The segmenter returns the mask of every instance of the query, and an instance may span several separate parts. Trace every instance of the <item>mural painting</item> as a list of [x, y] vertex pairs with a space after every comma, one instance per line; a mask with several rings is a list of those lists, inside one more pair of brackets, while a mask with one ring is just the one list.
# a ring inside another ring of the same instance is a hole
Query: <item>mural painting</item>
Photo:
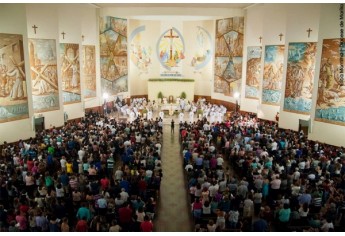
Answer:
[[[234, 92], [240, 92], [242, 72], [243, 46], [244, 22], [244, 17], [235, 17], [233, 18], [229, 18], [216, 21], [216, 25], [215, 62], [215, 69], [214, 92], [218, 93], [222, 93], [228, 96], [233, 96]], [[219, 63], [226, 63], [225, 65]]]
[[323, 122], [341, 125], [345, 125], [345, 92], [344, 71], [344, 57], [340, 58], [340, 55], [345, 55], [345, 45], [340, 46], [340, 39], [324, 39], [323, 42], [322, 51], [318, 89], [317, 101], [316, 103], [315, 120]]
[[252, 46], [247, 48], [247, 60], [246, 79], [245, 96], [246, 98], [255, 99], [259, 99], [259, 89], [260, 81], [261, 65], [261, 61], [262, 47], [258, 46]]
[[174, 27], [173, 27], [163, 32], [159, 39], [157, 43], [157, 55], [161, 66], [160, 76], [178, 77], [182, 76], [182, 62], [185, 58], [185, 45], [184, 40], [180, 32]]
[[84, 98], [89, 98], [96, 97], [96, 60], [95, 55], [96, 57], [95, 50], [95, 46], [93, 45], [83, 45], [82, 48], [83, 54], [82, 63], [82, 67], [84, 78], [85, 83], [84, 92]]
[[264, 70], [263, 79], [262, 104], [266, 104], [279, 106], [280, 104], [281, 95], [282, 79], [283, 74], [284, 52], [284, 45], [267, 45], [265, 49]]
[[64, 104], [69, 104], [79, 102], [81, 101], [80, 77], [79, 51], [79, 44], [60, 43], [60, 57], [62, 65], [61, 66], [62, 87], [63, 93], [63, 100]]
[[121, 92], [128, 92], [128, 81], [127, 77], [128, 73], [127, 52], [127, 20], [119, 18], [108, 16], [100, 19], [100, 56], [101, 78], [102, 93], [107, 93], [110, 95], [114, 95]]
[[23, 40], [23, 36], [15, 34], [0, 34], [0, 123], [23, 119], [29, 117], [28, 110], [28, 106], [26, 78], [24, 61]]
[[288, 52], [287, 72], [286, 77], [286, 83], [284, 103], [284, 111], [285, 111], [303, 114], [309, 114], [312, 104], [312, 97], [313, 85], [315, 66], [316, 44], [317, 43], [309, 42], [307, 43], [289, 43]]
[[141, 26], [135, 29], [134, 29], [129, 38], [130, 44], [130, 58], [133, 64], [138, 68], [139, 72], [139, 74], [148, 73], [149, 69], [152, 64], [152, 48], [143, 44], [142, 37], [145, 30], [145, 26]]
[[191, 66], [196, 70], [198, 70], [204, 67], [208, 64], [212, 57], [212, 53], [211, 36], [207, 30], [202, 27], [198, 26], [197, 25], [197, 30], [196, 39], [197, 49], [194, 53], [194, 55], [191, 62]]
[[33, 108], [35, 113], [50, 111], [59, 109], [59, 93], [58, 86], [57, 65], [56, 42], [54, 39], [29, 39], [29, 55], [31, 75], [32, 82], [31, 87], [32, 85]]

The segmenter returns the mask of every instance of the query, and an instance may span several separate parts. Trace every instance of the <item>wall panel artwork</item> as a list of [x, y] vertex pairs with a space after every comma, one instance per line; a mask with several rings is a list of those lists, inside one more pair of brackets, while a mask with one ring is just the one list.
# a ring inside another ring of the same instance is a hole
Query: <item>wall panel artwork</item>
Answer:
[[96, 60], [95, 55], [96, 57], [95, 50], [95, 45], [83, 45], [82, 48], [83, 53], [82, 56], [82, 68], [84, 77], [84, 81], [85, 85], [83, 91], [84, 98], [89, 98], [96, 97]]
[[160, 70], [160, 76], [171, 77], [181, 77], [183, 73], [183, 63], [182, 63], [185, 58], [185, 46], [184, 39], [180, 31], [176, 27], [172, 27], [165, 30], [161, 35], [158, 40], [156, 47], [156, 51], [159, 61], [161, 65]]
[[33, 108], [35, 113], [50, 111], [59, 109], [59, 95], [58, 82], [57, 65], [56, 42], [54, 39], [29, 39], [29, 49], [30, 67], [32, 83], [31, 86], [32, 86]]
[[199, 70], [207, 65], [210, 61], [213, 55], [212, 44], [212, 39], [210, 34], [207, 30], [200, 26], [197, 26], [196, 43], [197, 47], [195, 51], [191, 62], [191, 66], [194, 67], [195, 70]]
[[286, 77], [286, 85], [284, 103], [284, 111], [305, 114], [309, 114], [310, 110], [311, 110], [313, 85], [315, 66], [316, 44], [317, 43], [310, 42], [306, 43], [289, 43], [288, 52], [287, 72]]
[[214, 92], [218, 93], [222, 93], [227, 96], [233, 96], [234, 92], [240, 91], [242, 72], [243, 45], [244, 27], [244, 17], [235, 17], [233, 18], [229, 18], [216, 21], [216, 31], [215, 54], [215, 71], [214, 88]]
[[262, 47], [258, 46], [252, 46], [247, 48], [247, 60], [246, 79], [245, 96], [246, 98], [255, 99], [259, 99], [260, 74], [261, 72], [261, 63]]
[[345, 43], [340, 48], [340, 39], [324, 39], [323, 42], [318, 89], [317, 101], [316, 103], [315, 120], [327, 123], [331, 123], [341, 125], [345, 125], [345, 93], [344, 70], [344, 62], [345, 58], [340, 56], [345, 54]]
[[147, 74], [149, 71], [149, 69], [152, 64], [152, 50], [151, 46], [149, 46], [145, 45], [143, 38], [142, 38], [145, 32], [146, 26], [143, 25], [134, 29], [129, 38], [130, 44], [131, 45], [130, 50], [130, 58], [132, 62], [138, 69], [140, 74]]
[[275, 105], [280, 106], [281, 93], [282, 81], [283, 71], [284, 55], [284, 51], [285, 45], [267, 45], [265, 48], [264, 71], [263, 78], [262, 103], [263, 104]]
[[128, 80], [127, 45], [127, 20], [125, 19], [107, 16], [100, 19], [100, 56], [101, 78], [102, 93], [107, 93], [111, 95], [114, 95], [121, 92], [128, 92]]
[[79, 51], [79, 44], [60, 43], [60, 49], [61, 71], [62, 84], [63, 96], [63, 103], [66, 104], [81, 102], [80, 74]]
[[0, 123], [23, 119], [29, 117], [28, 106], [26, 78], [24, 61], [23, 40], [23, 36], [15, 34], [0, 34]]

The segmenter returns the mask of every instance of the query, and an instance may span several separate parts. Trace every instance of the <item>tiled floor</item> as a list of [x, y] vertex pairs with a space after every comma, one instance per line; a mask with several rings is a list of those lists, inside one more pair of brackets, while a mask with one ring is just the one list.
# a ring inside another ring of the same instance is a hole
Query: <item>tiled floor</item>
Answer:
[[169, 121], [166, 119], [163, 130], [163, 144], [161, 156], [162, 156], [163, 179], [161, 183], [161, 189], [157, 217], [154, 223], [155, 232], [191, 232], [193, 228], [193, 223], [190, 211], [190, 205], [188, 200], [185, 176], [183, 166], [183, 161], [180, 152], [180, 148], [178, 132], [178, 125], [175, 120], [175, 131], [172, 135]]

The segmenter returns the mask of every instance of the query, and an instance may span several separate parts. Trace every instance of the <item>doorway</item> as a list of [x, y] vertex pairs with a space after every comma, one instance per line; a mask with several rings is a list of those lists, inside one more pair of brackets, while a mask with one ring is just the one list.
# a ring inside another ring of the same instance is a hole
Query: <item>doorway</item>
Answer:
[[45, 123], [44, 117], [37, 117], [39, 118], [35, 118], [35, 131], [38, 132], [43, 131], [45, 128], [44, 129], [45, 125], [44, 121]]
[[306, 135], [308, 134], [310, 130], [309, 127], [310, 129], [310, 124], [309, 120], [303, 120], [299, 119], [299, 128], [298, 132], [304, 131], [302, 132]]

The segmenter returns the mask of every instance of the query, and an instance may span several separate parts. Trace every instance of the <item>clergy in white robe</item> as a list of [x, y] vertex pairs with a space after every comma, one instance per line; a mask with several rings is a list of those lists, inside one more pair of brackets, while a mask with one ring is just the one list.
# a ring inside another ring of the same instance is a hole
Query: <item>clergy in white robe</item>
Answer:
[[210, 114], [210, 122], [211, 124], [215, 122], [216, 120], [216, 113], [213, 111], [211, 111]]
[[182, 111], [179, 115], [179, 122], [182, 123], [184, 122], [184, 114]]
[[189, 119], [190, 123], [193, 123], [194, 121], [194, 113], [195, 112], [191, 111], [189, 113]]
[[152, 112], [150, 109], [147, 113], [147, 120], [151, 120], [152, 118]]
[[132, 110], [130, 113], [130, 123], [132, 123], [135, 119], [135, 112]]
[[162, 111], [159, 112], [159, 116], [163, 121], [164, 117], [164, 112]]

